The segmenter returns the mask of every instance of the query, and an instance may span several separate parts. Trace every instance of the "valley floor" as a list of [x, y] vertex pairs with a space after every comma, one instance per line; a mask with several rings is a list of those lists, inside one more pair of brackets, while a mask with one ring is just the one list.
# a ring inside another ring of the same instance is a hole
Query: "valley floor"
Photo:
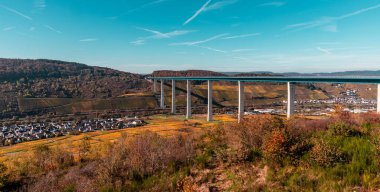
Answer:
[[222, 121], [225, 122], [231, 122], [236, 121], [236, 117], [229, 115], [215, 115], [215, 122], [206, 122], [206, 115], [194, 115], [192, 120], [186, 121], [184, 115], [176, 115], [172, 116], [166, 115], [156, 115], [145, 119], [148, 124], [142, 127], [132, 128], [127, 128], [118, 130], [106, 131], [98, 131], [86, 133], [82, 133], [79, 135], [67, 135], [59, 137], [39, 140], [21, 143], [12, 146], [0, 147], [0, 162], [5, 162], [10, 158], [21, 155], [30, 151], [41, 145], [47, 145], [51, 147], [54, 147], [58, 145], [65, 145], [75, 152], [83, 139], [88, 137], [91, 138], [91, 144], [95, 146], [101, 143], [112, 142], [121, 137], [122, 134], [126, 134], [130, 136], [137, 135], [147, 131], [155, 132], [163, 136], [171, 136], [179, 134], [194, 133], [200, 132], [206, 128], [208, 128]]

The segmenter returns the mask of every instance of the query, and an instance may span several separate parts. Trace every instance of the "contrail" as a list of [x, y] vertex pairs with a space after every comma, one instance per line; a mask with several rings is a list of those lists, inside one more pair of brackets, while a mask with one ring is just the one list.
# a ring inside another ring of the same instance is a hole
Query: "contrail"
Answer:
[[8, 11], [18, 15], [24, 18], [29, 20], [33, 20], [32, 18], [24, 14], [23, 14], [20, 12], [16, 10], [0, 4], [0, 8], [1, 7], [7, 10], [8, 10]]
[[195, 14], [186, 21], [183, 25], [185, 25], [192, 21], [194, 19], [201, 13], [205, 10], [208, 5], [212, 0], [208, 0]]

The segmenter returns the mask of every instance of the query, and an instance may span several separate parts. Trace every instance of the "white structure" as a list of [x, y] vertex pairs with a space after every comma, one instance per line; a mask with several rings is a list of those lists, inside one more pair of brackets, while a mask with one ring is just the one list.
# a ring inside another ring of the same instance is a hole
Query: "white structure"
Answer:
[[243, 118], [244, 114], [245, 99], [244, 90], [244, 82], [238, 81], [238, 100], [239, 98], [238, 105], [238, 122], [240, 123]]
[[165, 108], [164, 93], [164, 82], [165, 81], [161, 80], [161, 93], [160, 102], [160, 106], [163, 110]]
[[191, 83], [188, 79], [187, 81], [187, 102], [186, 115], [186, 119], [190, 119], [192, 115], [192, 111], [190, 110], [192, 110], [191, 101]]
[[207, 83], [208, 81], [208, 99], [207, 114], [207, 121], [213, 121], [212, 106], [213, 105], [212, 102], [213, 98], [212, 97], [212, 81], [208, 80]]
[[287, 118], [289, 119], [294, 113], [294, 109], [295, 93], [295, 85], [289, 82], [287, 84], [288, 91], [287, 104]]
[[172, 80], [172, 104], [171, 113], [174, 114], [176, 113], [176, 96], [175, 98], [176, 94], [176, 85], [175, 80]]

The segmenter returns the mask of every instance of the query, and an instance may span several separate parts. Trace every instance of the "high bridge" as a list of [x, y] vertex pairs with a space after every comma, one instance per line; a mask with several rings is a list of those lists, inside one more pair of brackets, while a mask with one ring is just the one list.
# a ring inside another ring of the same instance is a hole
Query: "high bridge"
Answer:
[[172, 101], [171, 112], [176, 114], [176, 90], [175, 85], [176, 81], [186, 81], [187, 85], [186, 118], [191, 118], [192, 111], [191, 100], [191, 81], [207, 81], [208, 88], [207, 101], [207, 121], [213, 121], [213, 116], [212, 109], [213, 105], [212, 90], [212, 82], [217, 81], [223, 81], [238, 82], [238, 121], [240, 122], [244, 114], [244, 82], [255, 82], [282, 83], [286, 84], [288, 92], [287, 97], [287, 117], [290, 118], [294, 114], [295, 92], [295, 84], [300, 83], [338, 83], [343, 84], [347, 83], [356, 84], [378, 84], [377, 95], [377, 112], [380, 113], [380, 77], [350, 77], [342, 76], [344, 77], [310, 76], [303, 76], [291, 77], [293, 76], [283, 77], [266, 76], [240, 77], [211, 76], [209, 77], [148, 77], [153, 80], [153, 86], [154, 92], [157, 92], [157, 82], [161, 82], [161, 91], [160, 104], [161, 108], [165, 108], [164, 97], [164, 81], [171, 81], [172, 85]]

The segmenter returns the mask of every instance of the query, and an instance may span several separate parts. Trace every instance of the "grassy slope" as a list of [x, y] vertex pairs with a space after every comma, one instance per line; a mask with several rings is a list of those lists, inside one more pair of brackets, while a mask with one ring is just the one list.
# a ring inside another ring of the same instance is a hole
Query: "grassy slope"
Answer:
[[343, 92], [348, 89], [355, 89], [359, 91], [359, 96], [364, 98], [371, 99], [376, 99], [377, 95], [376, 91], [377, 89], [376, 85], [368, 84], [345, 84], [341, 87], [335, 87], [330, 85], [332, 84], [315, 84], [319, 87], [320, 87], [325, 90], [330, 94], [332, 95], [339, 96], [341, 91], [342, 92]]
[[141, 108], [152, 108], [156, 107], [156, 102], [154, 96], [128, 96], [124, 97], [107, 99], [82, 99], [60, 98], [22, 98], [18, 99], [20, 108], [21, 111], [26, 112], [34, 110], [43, 109], [50, 109], [57, 112], [66, 113], [82, 112], [100, 110], [126, 109]]
[[[78, 135], [69, 135], [61, 137], [56, 138], [52, 138], [21, 143], [13, 146], [5, 147], [0, 148], [0, 162], [6, 162], [10, 158], [14, 156], [22, 157], [23, 154], [25, 154], [38, 146], [42, 144], [46, 144], [52, 147], [59, 145], [65, 145], [70, 147], [74, 151], [76, 151], [78, 146], [83, 139], [83, 138], [87, 136], [91, 137], [91, 143], [94, 145], [104, 142], [111, 142], [120, 137], [122, 133], [126, 133], [132, 136], [147, 131], [157, 132], [161, 135], [167, 136], [171, 136], [182, 133], [191, 132], [199, 132], [216, 124], [221, 121], [228, 122], [235, 121], [235, 119], [231, 116], [224, 115], [215, 117], [215, 122], [210, 123], [205, 121], [206, 120], [204, 115], [198, 115], [193, 117], [195, 118], [186, 123], [184, 121], [184, 116], [162, 116], [158, 115], [153, 117], [149, 120], [147, 120], [149, 124], [145, 126], [136, 128], [131, 128], [119, 130], [105, 131], [98, 131], [89, 133], [85, 133]], [[196, 127], [192, 126], [192, 124], [196, 123], [200, 123], [200, 125]]]

